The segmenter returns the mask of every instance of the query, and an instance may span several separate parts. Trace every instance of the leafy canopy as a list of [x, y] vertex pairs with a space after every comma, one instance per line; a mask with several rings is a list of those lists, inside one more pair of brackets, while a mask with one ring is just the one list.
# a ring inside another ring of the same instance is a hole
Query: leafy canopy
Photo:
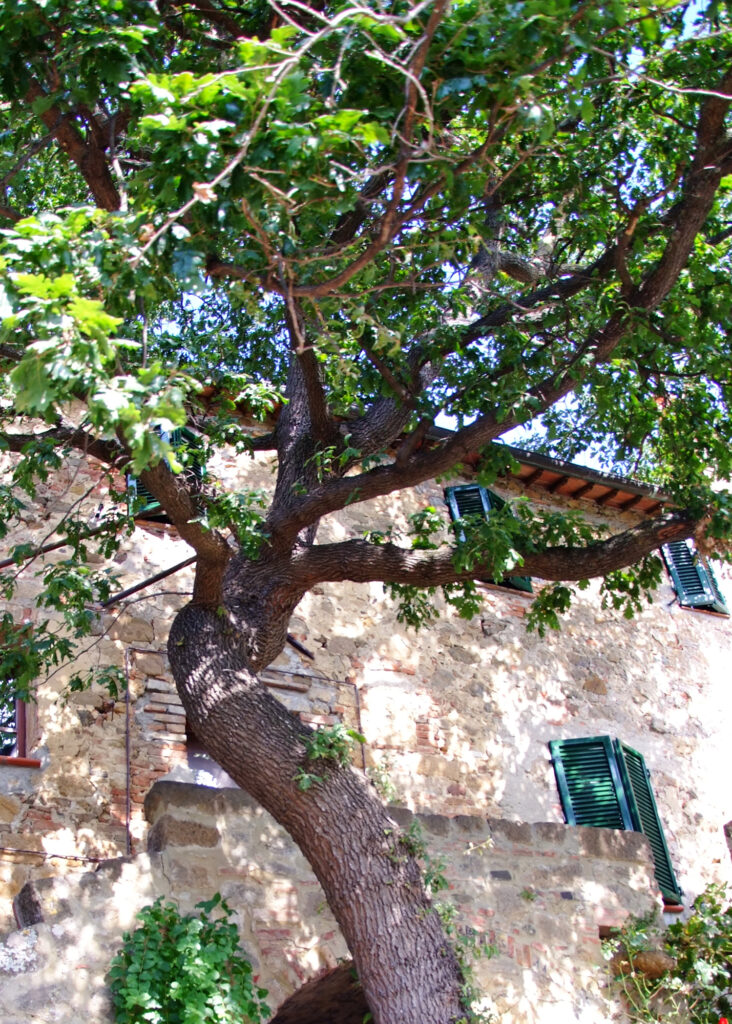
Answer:
[[[292, 361], [303, 364], [332, 424], [345, 424], [312, 450], [292, 493], [299, 497], [365, 459], [375, 467], [396, 435], [420, 439], [439, 416], [448, 416], [479, 449], [519, 424], [533, 431], [533, 445], [570, 459], [588, 450], [604, 465], [656, 482], [720, 543], [730, 535], [729, 496], [713, 485], [730, 477], [730, 262], [732, 163], [729, 138], [730, 38], [728, 5], [550, 0], [425, 2], [336, 0], [270, 7], [264, 0], [183, 5], [165, 0], [5, 0], [0, 5], [0, 212], [5, 221], [0, 237], [0, 394], [5, 446], [21, 454], [0, 494], [2, 531], [16, 523], [23, 499], [58, 466], [69, 446], [103, 455], [120, 498], [118, 469], [184, 468], [161, 432], [194, 421], [212, 447], [228, 442], [244, 453], [253, 444], [233, 411], [242, 404], [263, 418], [281, 408]], [[568, 519], [549, 523], [527, 511], [483, 525], [456, 558], [459, 570], [488, 553], [497, 575], [551, 544], [590, 543], [586, 528]], [[108, 594], [110, 577], [84, 567], [87, 539], [73, 510], [62, 526], [71, 540], [69, 558], [44, 573], [45, 603], [81, 636], [89, 603]], [[233, 526], [250, 558], [263, 557], [257, 538], [274, 522], [256, 496], [212, 498], [195, 522], [202, 533]], [[646, 563], [608, 585], [632, 604], [658, 571]], [[398, 432], [360, 431], [379, 402], [399, 410]], [[569, 592], [559, 587], [535, 606], [552, 625]], [[100, 537], [108, 554], [128, 519], [124, 508]], [[474, 589], [464, 580], [456, 600], [465, 613], [474, 608]], [[425, 616], [414, 588], [394, 582], [414, 608], [415, 621]], [[2, 577], [5, 596], [12, 596], [19, 568]], [[60, 632], [41, 667], [59, 659]], [[487, 448], [483, 474], [493, 478], [493, 457]], [[30, 437], [27, 417], [47, 425]], [[5, 678], [27, 678], [3, 662]], [[18, 567], [29, 552], [14, 548]]]

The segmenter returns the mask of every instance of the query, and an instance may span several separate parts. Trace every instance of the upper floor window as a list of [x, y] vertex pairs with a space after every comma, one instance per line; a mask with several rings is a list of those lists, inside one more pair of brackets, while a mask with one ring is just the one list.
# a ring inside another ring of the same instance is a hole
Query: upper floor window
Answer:
[[0, 698], [0, 756], [11, 757], [26, 757], [26, 723], [25, 704], [11, 694], [4, 699]]
[[[492, 509], [498, 511], [507, 504], [499, 496], [477, 484], [447, 487], [444, 492], [445, 500], [448, 507], [451, 519], [454, 522], [468, 516], [480, 515], [488, 518]], [[490, 583], [510, 589], [533, 593], [531, 576], [511, 576], [497, 581], [489, 577], [478, 577], [483, 582]], [[465, 533], [458, 527], [456, 534], [459, 543], [465, 540]]]
[[[186, 451], [187, 456], [183, 476], [186, 483], [194, 492], [200, 490], [205, 471], [201, 448], [201, 439], [188, 428], [184, 427], [169, 432], [160, 430], [158, 432], [163, 440], [169, 443], [174, 450]], [[127, 474], [128, 501], [131, 507], [135, 508], [136, 519], [162, 523], [170, 523], [170, 518], [161, 508], [160, 504], [154, 496], [142, 483], [138, 478], [131, 474]]]
[[664, 544], [661, 550], [679, 600], [681, 605], [707, 610], [729, 615], [729, 611], [711, 567], [694, 549], [693, 542], [685, 540]]

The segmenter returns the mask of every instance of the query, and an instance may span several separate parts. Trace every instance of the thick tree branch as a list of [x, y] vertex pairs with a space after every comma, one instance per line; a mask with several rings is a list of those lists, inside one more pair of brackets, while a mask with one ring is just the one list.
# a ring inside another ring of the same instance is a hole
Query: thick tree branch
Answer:
[[21, 219], [22, 219], [22, 214], [15, 208], [5, 204], [0, 204], [0, 217], [15, 223]]
[[218, 28], [226, 32], [233, 39], [237, 39], [245, 35], [244, 31], [237, 21], [226, 12], [217, 7], [209, 0], [190, 0], [191, 5], [207, 20]]
[[300, 304], [291, 298], [285, 304], [285, 320], [291, 344], [292, 358], [299, 360], [301, 375], [301, 383], [304, 387], [309, 412], [312, 435], [323, 442], [332, 441], [335, 435], [335, 428], [328, 410], [327, 401], [320, 370], [313, 346], [307, 344], [307, 326]]
[[[659, 262], [628, 298], [628, 304], [618, 308], [599, 331], [594, 332], [559, 372], [531, 389], [537, 401], [536, 413], [543, 411], [577, 388], [588, 372], [610, 357], [632, 322], [631, 309], [652, 310], [666, 297], [685, 265], [695, 240], [710, 213], [732, 144], [726, 134], [724, 121], [730, 102], [715, 95], [703, 103], [698, 122], [697, 143], [692, 162], [683, 180], [682, 191], [669, 240]], [[517, 418], [510, 415], [499, 420], [490, 413], [455, 434], [438, 448], [417, 451], [407, 464], [378, 467], [358, 476], [328, 482], [315, 490], [288, 515], [273, 515], [269, 525], [282, 542], [322, 516], [356, 500], [364, 500], [410, 486], [451, 470], [470, 453], [495, 440], [517, 424]], [[483, 318], [467, 330], [465, 341], [478, 339], [477, 324], [488, 327], [488, 318]], [[732, 87], [731, 70], [723, 79], [720, 92], [729, 92]], [[614, 260], [612, 247], [599, 261]], [[571, 284], [578, 289], [584, 285], [575, 279]]]
[[[301, 576], [310, 586], [322, 582], [364, 582], [379, 581], [427, 587], [477, 579], [492, 572], [488, 564], [476, 564], [471, 571], [458, 571], [453, 563], [453, 549], [431, 552], [401, 548], [393, 544], [376, 545], [364, 540], [356, 539], [338, 543], [313, 546], [297, 555], [293, 568], [296, 577]], [[556, 546], [537, 553], [527, 554], [519, 567], [521, 572], [541, 579], [570, 581], [602, 576], [637, 562], [663, 544], [692, 536], [698, 523], [682, 511], [673, 511], [642, 522], [614, 536], [583, 547]], [[516, 574], [516, 566], [505, 575]]]
[[126, 457], [123, 448], [117, 442], [101, 440], [90, 434], [82, 428], [59, 424], [58, 426], [43, 431], [31, 433], [5, 432], [2, 435], [4, 443], [11, 452], [21, 453], [26, 446], [41, 441], [51, 441], [59, 447], [71, 447], [107, 465], [119, 465], [121, 460]]
[[351, 445], [361, 453], [362, 457], [376, 454], [397, 440], [403, 432], [414, 412], [417, 396], [421, 393], [434, 381], [438, 374], [438, 364], [428, 363], [420, 367], [416, 354], [410, 358], [412, 377], [410, 384], [410, 390], [397, 397], [378, 398], [362, 416], [343, 425], [343, 432], [349, 433]]
[[339, 250], [342, 246], [351, 242], [368, 217], [369, 211], [374, 200], [383, 193], [392, 178], [392, 172], [387, 170], [373, 176], [366, 184], [359, 194], [352, 211], [342, 215], [331, 235], [330, 240], [334, 249], [330, 247], [327, 251], [329, 255]]
[[224, 571], [233, 551], [222, 535], [216, 531], [206, 529], [196, 520], [200, 513], [194, 497], [186, 487], [183, 473], [175, 476], [165, 462], [162, 461], [140, 473], [140, 479], [144, 487], [152, 493], [166, 511], [179, 534], [198, 554], [192, 603], [216, 609], [222, 604], [222, 584]]
[[[44, 110], [39, 116], [48, 130], [56, 139], [61, 148], [77, 167], [89, 188], [95, 201], [100, 208], [110, 211], [117, 211], [120, 206], [120, 198], [104, 154], [106, 146], [98, 141], [96, 133], [90, 130], [85, 138], [74, 123], [71, 115], [63, 113], [55, 104]], [[27, 91], [26, 98], [30, 105], [37, 99], [46, 99], [46, 94], [39, 83], [34, 82]]]
[[250, 441], [251, 450], [254, 452], [260, 452], [275, 451], [277, 446], [276, 435], [274, 431], [264, 435], [252, 437]]
[[6, 344], [0, 344], [0, 359], [8, 360], [12, 362], [20, 362], [23, 354], [22, 351]]
[[[193, 521], [199, 514], [194, 498], [187, 489], [183, 475], [175, 476], [164, 462], [145, 470], [139, 475], [142, 483], [162, 505], [181, 536], [198, 554], [193, 601], [215, 607], [221, 603], [221, 584], [224, 570], [232, 551], [221, 534], [204, 529], [200, 523]], [[29, 444], [50, 440], [60, 446], [69, 446], [107, 465], [122, 469], [129, 460], [129, 453], [119, 442], [100, 440], [81, 428], [59, 425], [51, 429], [37, 433], [3, 433], [3, 439], [9, 451], [20, 453]]]

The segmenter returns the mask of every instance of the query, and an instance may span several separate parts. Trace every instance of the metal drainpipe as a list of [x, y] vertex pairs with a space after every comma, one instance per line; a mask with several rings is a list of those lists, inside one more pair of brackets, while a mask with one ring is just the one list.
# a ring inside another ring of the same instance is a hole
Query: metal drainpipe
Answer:
[[126, 778], [126, 855], [131, 855], [131, 743], [130, 734], [130, 653], [132, 649], [128, 647], [125, 651], [124, 661], [126, 686], [125, 701], [125, 756]]

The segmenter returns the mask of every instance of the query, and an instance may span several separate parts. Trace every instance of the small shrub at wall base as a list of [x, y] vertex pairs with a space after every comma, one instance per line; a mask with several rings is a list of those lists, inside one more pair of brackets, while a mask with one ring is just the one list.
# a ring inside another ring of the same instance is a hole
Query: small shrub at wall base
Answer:
[[114, 957], [108, 976], [116, 1024], [259, 1024], [269, 1016], [269, 1010], [263, 1000], [268, 993], [256, 985], [251, 965], [240, 948], [238, 930], [231, 920], [233, 912], [217, 893], [213, 898], [197, 905], [198, 915], [182, 915], [176, 905], [159, 899], [138, 913], [139, 926], [123, 936], [123, 946]]
[[[693, 912], [688, 920], [675, 923], [663, 932], [649, 919], [629, 921], [617, 938], [606, 944], [606, 952], [615, 968], [616, 980], [622, 991], [631, 1020], [641, 1022], [663, 1021], [668, 1024], [727, 1024], [727, 1015], [732, 1015], [732, 904], [727, 886], [712, 884], [694, 901]], [[660, 977], [653, 977], [639, 968], [645, 951], [662, 950], [676, 964]]]

